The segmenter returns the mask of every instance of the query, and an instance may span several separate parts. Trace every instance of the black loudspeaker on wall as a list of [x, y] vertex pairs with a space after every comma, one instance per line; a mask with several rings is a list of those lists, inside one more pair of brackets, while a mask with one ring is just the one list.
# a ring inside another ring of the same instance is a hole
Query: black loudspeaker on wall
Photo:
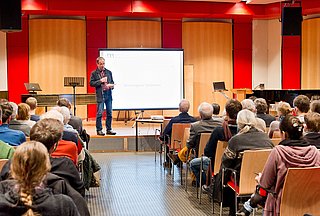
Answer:
[[3, 31], [21, 31], [21, 0], [0, 0], [0, 30]]
[[282, 11], [282, 35], [301, 35], [301, 31], [302, 15], [302, 8], [300, 7], [284, 7]]

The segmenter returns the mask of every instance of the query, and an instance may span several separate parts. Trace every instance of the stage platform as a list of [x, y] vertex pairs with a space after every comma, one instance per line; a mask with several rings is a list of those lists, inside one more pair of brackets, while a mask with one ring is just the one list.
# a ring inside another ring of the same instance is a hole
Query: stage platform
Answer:
[[[90, 152], [120, 152], [122, 151], [127, 152], [132, 151], [136, 151], [136, 129], [134, 125], [135, 121], [130, 121], [126, 122], [122, 121], [115, 121], [115, 119], [112, 123], [113, 130], [118, 134], [114, 135], [110, 135], [100, 136], [96, 135], [95, 121], [83, 121], [83, 126], [91, 138], [88, 148]], [[159, 150], [159, 141], [155, 139], [155, 135], [156, 129], [161, 130], [161, 124], [149, 123], [139, 123], [138, 128], [138, 151], [154, 151], [155, 147]], [[102, 122], [105, 124], [105, 121]], [[105, 126], [104, 131], [105, 133]]]

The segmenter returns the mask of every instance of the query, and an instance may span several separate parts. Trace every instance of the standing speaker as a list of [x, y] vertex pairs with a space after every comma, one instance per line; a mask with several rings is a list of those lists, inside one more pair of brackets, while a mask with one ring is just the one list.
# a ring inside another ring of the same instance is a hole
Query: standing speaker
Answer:
[[0, 30], [5, 31], [20, 31], [21, 29], [21, 0], [0, 0]]
[[302, 15], [302, 8], [300, 7], [284, 7], [282, 11], [282, 35], [301, 35], [301, 31]]

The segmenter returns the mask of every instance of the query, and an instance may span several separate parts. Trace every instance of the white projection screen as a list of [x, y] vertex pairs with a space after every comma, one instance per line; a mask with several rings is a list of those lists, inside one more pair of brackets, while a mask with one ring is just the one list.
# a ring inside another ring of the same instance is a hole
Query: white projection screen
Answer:
[[183, 97], [183, 68], [184, 63], [183, 58], [183, 49], [99, 49], [99, 55], [105, 58], [105, 67], [113, 72], [112, 73], [115, 85], [113, 92], [113, 110], [134, 110], [177, 109], [180, 101]]

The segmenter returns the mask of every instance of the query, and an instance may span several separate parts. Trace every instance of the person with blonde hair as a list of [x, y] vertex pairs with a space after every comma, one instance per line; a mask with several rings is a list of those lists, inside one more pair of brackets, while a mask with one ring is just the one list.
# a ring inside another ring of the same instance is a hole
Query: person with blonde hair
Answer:
[[65, 195], [59, 194], [53, 195], [43, 182], [47, 174], [51, 168], [49, 157], [47, 149], [42, 143], [35, 141], [30, 141], [22, 144], [15, 151], [10, 167], [10, 172], [13, 179], [0, 182], [0, 211], [2, 216], [11, 215], [23, 215], [28, 216], [37, 215], [58, 216], [62, 215], [67, 216], [78, 216], [79, 214], [77, 208], [71, 198]]
[[40, 116], [36, 114], [36, 111], [35, 113], [37, 106], [37, 99], [34, 97], [28, 97], [26, 101], [24, 102], [30, 106], [30, 120], [34, 121], [36, 122], [40, 120]]
[[279, 102], [279, 104], [277, 108], [277, 111], [278, 119], [272, 122], [271, 123], [269, 129], [269, 133], [268, 131], [269, 138], [273, 138], [275, 130], [280, 132], [279, 126], [281, 121], [286, 115], [291, 114], [292, 110], [292, 109], [289, 103], [285, 102]]

